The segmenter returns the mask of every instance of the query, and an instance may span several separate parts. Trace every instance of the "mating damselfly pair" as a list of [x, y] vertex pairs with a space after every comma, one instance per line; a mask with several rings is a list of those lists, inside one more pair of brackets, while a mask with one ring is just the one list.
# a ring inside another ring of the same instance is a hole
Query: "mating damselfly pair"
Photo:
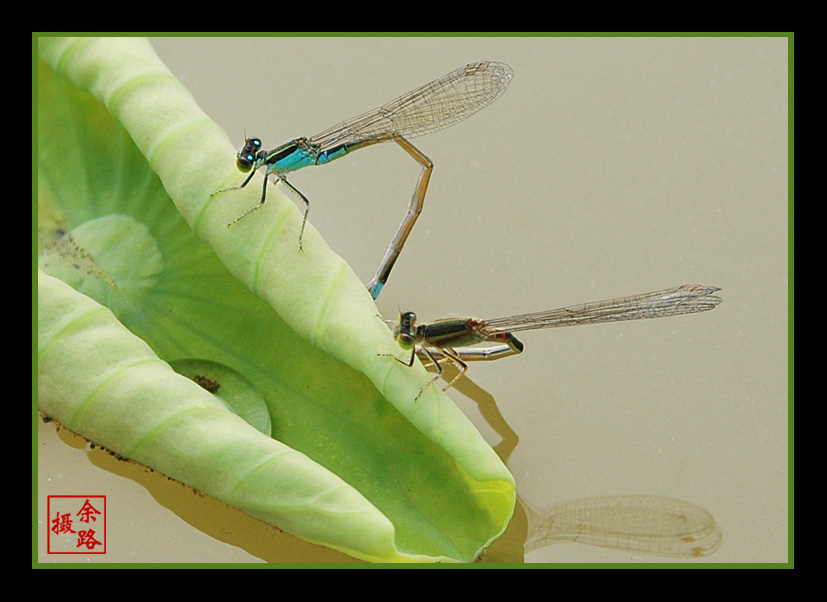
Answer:
[[[383, 142], [394, 141], [419, 163], [422, 169], [404, 218], [373, 278], [367, 286], [374, 300], [378, 297], [422, 209], [433, 166], [430, 159], [409, 142], [411, 138], [438, 131], [466, 119], [498, 98], [510, 84], [514, 73], [509, 66], [499, 62], [485, 61], [469, 64], [415, 89], [382, 106], [340, 123], [309, 138], [298, 138], [266, 152], [258, 138], [247, 138], [237, 157], [237, 168], [243, 172], [251, 172], [240, 186], [220, 190], [213, 194], [245, 187], [260, 168], [266, 168], [260, 202], [237, 217], [230, 225], [247, 216], [263, 205], [266, 200], [268, 176], [272, 174], [305, 204], [305, 210], [299, 237], [300, 248], [310, 204], [309, 200], [287, 180], [287, 174], [309, 165], [324, 165], [355, 150]], [[433, 363], [441, 374], [441, 362], [450, 361], [460, 366], [460, 372], [445, 388], [450, 387], [466, 370], [468, 361], [499, 359], [522, 352], [522, 343], [512, 334], [521, 330], [665, 317], [711, 310], [721, 302], [721, 298], [713, 295], [719, 288], [699, 285], [685, 285], [661, 291], [492, 320], [469, 318], [442, 320], [416, 326], [414, 312], [402, 312], [393, 332], [401, 347], [411, 353], [407, 362], [393, 356], [398, 361], [411, 366], [417, 354], [423, 361]]]

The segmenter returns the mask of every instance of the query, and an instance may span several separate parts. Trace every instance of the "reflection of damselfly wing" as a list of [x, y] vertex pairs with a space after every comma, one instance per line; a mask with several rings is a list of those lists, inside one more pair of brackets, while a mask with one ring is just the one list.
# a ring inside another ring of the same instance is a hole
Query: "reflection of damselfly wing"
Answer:
[[713, 516], [701, 507], [679, 499], [658, 496], [630, 495], [588, 498], [565, 502], [546, 509], [534, 508], [521, 498], [528, 520], [528, 534], [524, 551], [529, 552], [554, 544], [573, 542], [651, 555], [673, 557], [700, 557], [710, 555], [721, 546], [722, 533]]

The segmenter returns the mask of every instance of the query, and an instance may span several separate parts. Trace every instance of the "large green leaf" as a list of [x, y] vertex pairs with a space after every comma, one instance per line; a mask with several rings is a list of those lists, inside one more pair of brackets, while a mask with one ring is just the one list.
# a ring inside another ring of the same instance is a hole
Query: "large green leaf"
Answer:
[[204, 114], [143, 39], [41, 38], [38, 80], [38, 407], [73, 431], [301, 537], [373, 561], [470, 561], [505, 529], [515, 506], [514, 478], [466, 418], [436, 386], [416, 397], [430, 377], [420, 365], [409, 368], [382, 354], [400, 353], [363, 284], [309, 225], [300, 252], [296, 241], [302, 217], [296, 205], [271, 187], [264, 208], [230, 228], [226, 227], [242, 208], [257, 203], [260, 187], [252, 185], [231, 199], [210, 193], [238, 182], [232, 146], [223, 131]]

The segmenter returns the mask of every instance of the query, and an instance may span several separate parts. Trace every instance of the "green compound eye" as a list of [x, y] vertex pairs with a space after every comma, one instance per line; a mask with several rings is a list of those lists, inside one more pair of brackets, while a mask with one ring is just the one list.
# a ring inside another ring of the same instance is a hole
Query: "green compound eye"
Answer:
[[239, 170], [245, 173], [250, 171], [254, 163], [255, 159], [253, 155], [248, 154], [243, 156], [239, 155], [237, 159], [237, 166]]

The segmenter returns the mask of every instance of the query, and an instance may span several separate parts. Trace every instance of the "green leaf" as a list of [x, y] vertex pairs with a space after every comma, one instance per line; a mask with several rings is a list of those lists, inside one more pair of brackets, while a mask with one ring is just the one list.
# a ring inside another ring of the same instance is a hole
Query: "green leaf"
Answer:
[[471, 561], [506, 528], [516, 503], [513, 477], [466, 418], [435, 385], [416, 398], [430, 377], [419, 364], [411, 369], [382, 354], [402, 355], [363, 284], [309, 224], [299, 251], [300, 210], [271, 186], [265, 207], [228, 229], [227, 225], [243, 209], [257, 204], [261, 186], [212, 196], [216, 190], [239, 183], [234, 150], [225, 133], [206, 116], [143, 39], [40, 38], [38, 76], [38, 407], [74, 432], [305, 539], [372, 561]]

